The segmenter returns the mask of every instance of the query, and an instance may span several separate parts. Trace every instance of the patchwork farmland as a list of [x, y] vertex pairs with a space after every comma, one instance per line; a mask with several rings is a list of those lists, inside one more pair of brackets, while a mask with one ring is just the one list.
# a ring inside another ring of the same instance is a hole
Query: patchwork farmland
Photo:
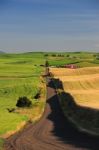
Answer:
[[[98, 109], [99, 105], [98, 103], [99, 95], [99, 53], [85, 53], [81, 52], [73, 53], [43, 53], [41, 52], [37, 53], [31, 53], [18, 54], [0, 54], [0, 146], [1, 150], [4, 142], [7, 144], [6, 147], [7, 150], [10, 150], [12, 145], [16, 147], [21, 147], [17, 149], [23, 149], [27, 147], [27, 145], [22, 145], [21, 142], [23, 141], [27, 143], [28, 139], [33, 140], [33, 138], [36, 139], [37, 148], [39, 150], [39, 146], [38, 141], [36, 138], [35, 131], [38, 137], [39, 130], [38, 126], [40, 125], [41, 136], [41, 140], [43, 136], [46, 132], [50, 132], [55, 129], [52, 125], [52, 121], [55, 123], [57, 117], [58, 123], [56, 126], [57, 128], [57, 132], [59, 132], [58, 128], [62, 128], [64, 123], [63, 133], [71, 135], [70, 131], [73, 130], [71, 126], [69, 131], [68, 128], [68, 123], [66, 119], [62, 116], [60, 107], [58, 104], [57, 97], [52, 83], [52, 88], [47, 83], [47, 91], [46, 86], [45, 80], [41, 76], [45, 74], [45, 61], [47, 60], [50, 67], [51, 72], [53, 73], [55, 78], [59, 78], [63, 82], [64, 90], [67, 92], [71, 93], [74, 98], [76, 103], [81, 106], [89, 106], [87, 107]], [[32, 103], [32, 107], [28, 108], [27, 107], [19, 108], [15, 105], [20, 97], [27, 97]], [[45, 105], [46, 104], [45, 115], [41, 118], [48, 116], [52, 113], [51, 118], [46, 117], [43, 124], [42, 119], [39, 123], [38, 122], [36, 128], [33, 124], [38, 121], [44, 111]], [[77, 66], [77, 69], [70, 69], [65, 67], [70, 65], [74, 65]], [[28, 143], [29, 149], [36, 147], [32, 142]], [[57, 143], [57, 139], [51, 133], [51, 137], [45, 137], [49, 142], [49, 138], [55, 138], [55, 142]], [[23, 128], [26, 123], [29, 123], [29, 129]], [[21, 131], [19, 135], [16, 132], [21, 130], [26, 133], [21, 135]], [[53, 102], [46, 103], [46, 97], [48, 102], [50, 98], [53, 99]], [[48, 148], [49, 150], [54, 147], [46, 147], [46, 144], [44, 144], [45, 149]], [[16, 145], [15, 140], [16, 136], [18, 140]], [[61, 146], [65, 147], [65, 144], [61, 143]], [[55, 99], [50, 97], [54, 94]], [[52, 108], [54, 108], [55, 114], [53, 112]], [[60, 123], [63, 118], [63, 124]], [[75, 139], [77, 140], [81, 134]], [[57, 111], [60, 114], [57, 116]], [[26, 139], [24, 139], [24, 134], [25, 134]], [[31, 129], [34, 133], [32, 135]], [[47, 97], [45, 96], [47, 92]], [[14, 135], [10, 137], [13, 133]], [[50, 105], [54, 105], [50, 107]], [[47, 128], [45, 128], [45, 124]], [[60, 150], [60, 146], [58, 149]], [[4, 141], [7, 140], [7, 142]], [[76, 132], [75, 135], [76, 137]]]

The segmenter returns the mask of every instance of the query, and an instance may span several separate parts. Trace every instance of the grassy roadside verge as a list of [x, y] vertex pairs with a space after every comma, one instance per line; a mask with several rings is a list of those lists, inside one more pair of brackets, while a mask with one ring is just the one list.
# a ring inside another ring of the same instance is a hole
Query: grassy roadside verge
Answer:
[[[33, 104], [34, 106], [30, 109], [25, 108], [23, 109], [18, 110], [18, 113], [22, 114], [28, 118], [27, 120], [20, 123], [18, 125], [15, 129], [16, 130], [9, 131], [5, 134], [1, 136], [0, 137], [0, 150], [3, 150], [3, 146], [6, 138], [7, 138], [12, 135], [21, 130], [23, 130], [23, 129], [27, 124], [29, 122], [34, 124], [39, 121], [42, 116], [44, 112], [46, 101], [46, 84], [44, 79], [42, 80], [43, 82], [41, 86], [42, 88], [40, 97], [39, 101], [38, 101]], [[26, 115], [27, 113], [27, 117]]]
[[[18, 131], [24, 127], [28, 121], [34, 123], [39, 120], [43, 113], [45, 104], [46, 96], [46, 84], [43, 78], [42, 79], [42, 74], [44, 74], [45, 70], [44, 66], [45, 62], [43, 55], [44, 54], [38, 53], [27, 53], [25, 54], [6, 54], [0, 55], [0, 150], [2, 149], [2, 146], [5, 138], [6, 138]], [[18, 101], [19, 97], [23, 97], [23, 96], [27, 97], [32, 103], [32, 106], [29, 108], [20, 108], [16, 107], [17, 99]], [[40, 92], [40, 97], [35, 99], [35, 95]], [[15, 111], [11, 112], [7, 111], [12, 109]]]
[[[53, 82], [56, 90], [59, 101], [63, 112], [66, 117], [73, 125], [75, 127], [80, 131], [88, 134], [94, 136], [99, 136], [99, 110], [93, 109], [87, 107], [83, 107], [76, 104], [74, 99], [70, 93], [66, 93], [63, 89], [58, 86], [58, 84], [60, 85], [60, 80], [59, 81], [59, 83], [57, 82], [55, 81], [58, 81], [59, 80], [54, 79], [52, 79]], [[62, 83], [61, 84], [62, 86]]]
[[0, 138], [0, 150], [3, 150], [4, 139], [2, 138]]

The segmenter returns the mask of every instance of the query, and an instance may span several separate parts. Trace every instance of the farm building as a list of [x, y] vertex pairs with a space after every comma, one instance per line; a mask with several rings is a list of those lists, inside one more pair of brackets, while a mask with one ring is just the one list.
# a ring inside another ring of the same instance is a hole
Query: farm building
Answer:
[[74, 64], [69, 64], [64, 66], [66, 67], [64, 68], [76, 69], [78, 68], [78, 66]]

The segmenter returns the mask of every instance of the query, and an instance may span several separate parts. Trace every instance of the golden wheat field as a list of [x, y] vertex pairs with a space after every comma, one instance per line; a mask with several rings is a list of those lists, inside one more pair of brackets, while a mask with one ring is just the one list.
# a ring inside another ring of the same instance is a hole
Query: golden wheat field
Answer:
[[88, 67], [84, 68], [75, 69], [59, 68], [50, 68], [50, 72], [52, 72], [53, 73], [55, 78], [59, 78], [62, 82], [63, 84], [64, 90], [72, 95], [75, 100], [76, 103], [83, 106], [99, 109], [99, 67]]

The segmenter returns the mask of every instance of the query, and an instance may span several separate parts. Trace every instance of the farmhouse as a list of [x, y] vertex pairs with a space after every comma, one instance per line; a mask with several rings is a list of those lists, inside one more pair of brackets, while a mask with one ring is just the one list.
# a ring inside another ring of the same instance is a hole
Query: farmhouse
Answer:
[[67, 68], [74, 69], [76, 69], [79, 67], [77, 65], [73, 64], [69, 64], [64, 66]]

